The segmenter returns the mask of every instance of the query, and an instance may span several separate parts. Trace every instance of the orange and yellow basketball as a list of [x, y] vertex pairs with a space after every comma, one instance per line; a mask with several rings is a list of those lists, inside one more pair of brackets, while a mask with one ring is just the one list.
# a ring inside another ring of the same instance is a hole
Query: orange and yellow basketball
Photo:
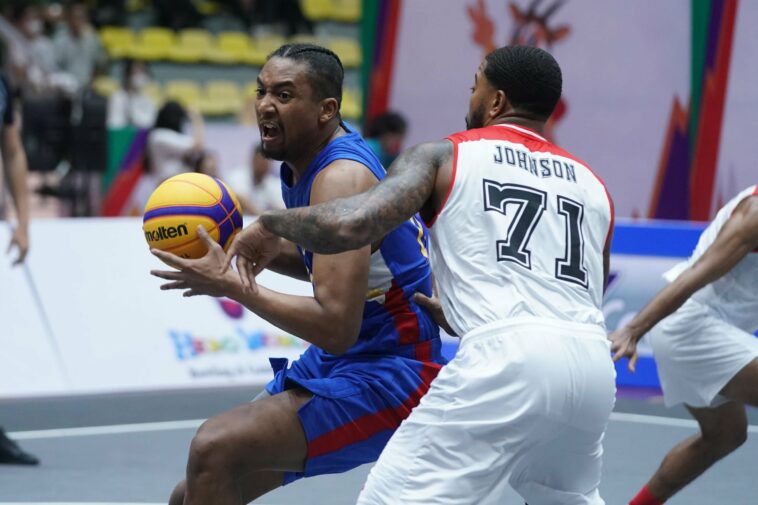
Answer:
[[186, 173], [171, 177], [160, 184], [151, 195], [145, 208], [143, 220], [144, 235], [150, 247], [173, 253], [184, 258], [199, 258], [206, 254], [207, 248], [196, 232], [198, 225], [203, 225], [210, 236], [226, 250], [230, 245], [233, 238], [243, 226], [241, 209], [238, 199], [223, 182], [213, 177], [198, 173]]

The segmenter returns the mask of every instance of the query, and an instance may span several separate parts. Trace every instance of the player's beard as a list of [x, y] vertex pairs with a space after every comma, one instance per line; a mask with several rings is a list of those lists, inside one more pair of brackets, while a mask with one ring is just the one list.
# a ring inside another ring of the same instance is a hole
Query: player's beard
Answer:
[[283, 161], [284, 157], [284, 153], [282, 149], [266, 149], [265, 145], [261, 145], [261, 151], [263, 155], [266, 159], [278, 161]]
[[484, 122], [485, 108], [483, 102], [475, 109], [470, 109], [468, 114], [465, 119], [466, 123], [466, 130], [481, 128], [484, 126]]

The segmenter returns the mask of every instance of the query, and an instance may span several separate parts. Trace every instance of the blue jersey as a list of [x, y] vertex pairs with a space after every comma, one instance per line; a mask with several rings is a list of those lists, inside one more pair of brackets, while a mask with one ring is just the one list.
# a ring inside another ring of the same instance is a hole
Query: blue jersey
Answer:
[[[418, 403], [443, 365], [438, 328], [428, 313], [413, 303], [414, 292], [431, 293], [431, 270], [427, 255], [427, 231], [417, 215], [386, 235], [379, 249], [372, 254], [362, 323], [357, 342], [344, 354], [338, 357], [311, 345], [302, 356], [290, 365], [286, 359], [270, 359], [276, 376], [266, 387], [270, 394], [277, 394], [295, 385], [310, 391], [314, 396], [297, 411], [309, 444], [303, 472], [285, 472], [285, 485], [303, 477], [345, 471], [376, 460], [394, 431]], [[347, 134], [333, 140], [315, 158], [298, 181], [294, 183], [292, 170], [284, 163], [281, 168], [283, 198], [288, 208], [309, 206], [312, 183], [319, 172], [336, 160], [350, 160], [365, 165], [379, 181], [386, 175], [382, 166], [362, 137], [346, 125]], [[300, 249], [306, 268], [312, 273], [313, 255], [310, 251]]]
[[[363, 313], [363, 320], [358, 340], [350, 350], [338, 359], [377, 354], [397, 355], [421, 361], [441, 361], [439, 354], [440, 341], [437, 327], [429, 315], [411, 300], [415, 292], [431, 295], [431, 270], [427, 254], [428, 248], [427, 230], [417, 215], [386, 235], [379, 249], [372, 254], [369, 275], [369, 283]], [[309, 206], [312, 183], [319, 172], [336, 160], [350, 160], [365, 165], [379, 181], [385, 177], [385, 171], [378, 159], [362, 137], [349, 126], [344, 124], [348, 133], [331, 141], [310, 164], [300, 179], [294, 185], [292, 171], [285, 162], [281, 167], [282, 193], [287, 208]], [[300, 248], [308, 273], [312, 272], [313, 253]], [[319, 362], [336, 358], [313, 345], [308, 351], [319, 354]]]

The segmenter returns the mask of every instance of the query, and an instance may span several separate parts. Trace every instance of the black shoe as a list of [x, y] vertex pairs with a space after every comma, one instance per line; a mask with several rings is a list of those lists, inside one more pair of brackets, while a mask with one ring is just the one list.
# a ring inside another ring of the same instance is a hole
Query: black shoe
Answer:
[[0, 464], [39, 465], [39, 460], [34, 456], [23, 451], [13, 440], [9, 439], [2, 428], [0, 428]]

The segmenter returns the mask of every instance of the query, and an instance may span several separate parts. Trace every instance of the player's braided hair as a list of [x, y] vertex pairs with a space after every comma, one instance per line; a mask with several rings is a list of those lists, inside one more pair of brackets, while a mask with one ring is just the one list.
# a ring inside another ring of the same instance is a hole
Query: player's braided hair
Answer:
[[344, 69], [338, 56], [332, 51], [326, 48], [312, 44], [302, 43], [292, 43], [283, 45], [269, 55], [266, 60], [276, 57], [287, 58], [306, 63], [308, 67], [308, 78], [317, 99], [335, 98], [341, 106]]
[[486, 56], [486, 66], [484, 70], [484, 74], [491, 84], [496, 88], [503, 91], [511, 104], [515, 107], [534, 114], [538, 119], [547, 119], [553, 111], [560, 98], [562, 87], [562, 77], [560, 67], [554, 58], [547, 52], [539, 48], [528, 46], [506, 46], [494, 50]]

